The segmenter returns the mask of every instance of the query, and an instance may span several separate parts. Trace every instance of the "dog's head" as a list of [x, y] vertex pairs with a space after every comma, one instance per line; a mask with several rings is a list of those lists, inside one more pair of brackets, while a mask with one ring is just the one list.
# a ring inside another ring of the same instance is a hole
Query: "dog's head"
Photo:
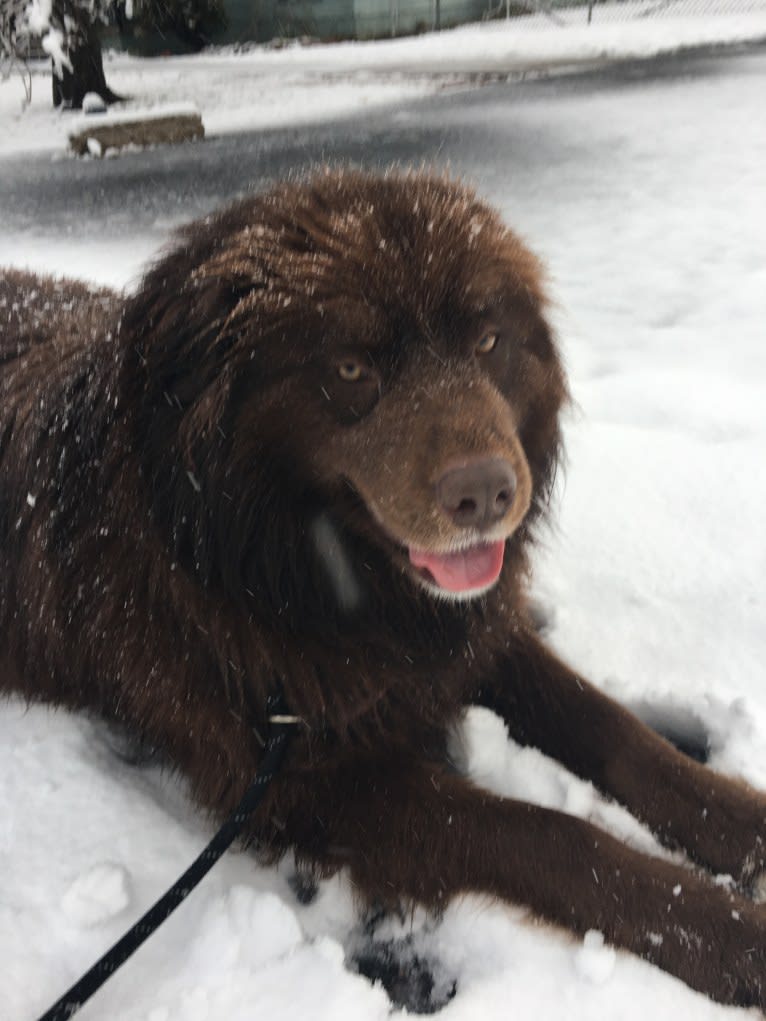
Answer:
[[343, 564], [343, 536], [348, 534], [391, 562], [398, 575], [438, 596], [464, 600], [489, 590], [501, 575], [506, 550], [521, 548], [548, 495], [559, 447], [558, 413], [567, 395], [563, 372], [546, 318], [540, 265], [526, 247], [471, 190], [449, 179], [422, 174], [374, 176], [356, 172], [329, 172], [248, 200], [186, 231], [181, 243], [151, 273], [127, 309], [123, 333], [127, 340], [125, 378], [130, 403], [140, 410], [135, 433], [154, 487], [155, 506], [202, 572], [257, 585], [248, 566], [264, 543], [294, 558], [304, 539], [335, 565], [330, 572], [338, 590], [350, 591], [341, 576], [359, 566]]

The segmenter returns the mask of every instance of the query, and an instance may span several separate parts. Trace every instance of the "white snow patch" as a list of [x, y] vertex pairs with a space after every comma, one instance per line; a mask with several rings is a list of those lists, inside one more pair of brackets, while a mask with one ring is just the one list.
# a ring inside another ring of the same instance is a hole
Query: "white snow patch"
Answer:
[[107, 105], [99, 94], [94, 92], [87, 92], [83, 98], [82, 103], [82, 110], [84, 114], [100, 114], [106, 112]]
[[[252, 969], [262, 968], [267, 962], [287, 955], [303, 942], [303, 934], [295, 913], [274, 893], [258, 893], [245, 885], [237, 885], [209, 904], [201, 919], [190, 949], [190, 962], [194, 970], [210, 968], [210, 961], [226, 970], [242, 963]], [[263, 940], [260, 935], [268, 932], [268, 940]]]
[[76, 879], [65, 892], [61, 901], [61, 907], [68, 920], [76, 926], [85, 927], [96, 926], [122, 912], [130, 902], [130, 882], [129, 875], [125, 868], [118, 864], [105, 862], [95, 865]]
[[614, 970], [616, 958], [615, 950], [611, 947], [606, 945], [602, 934], [595, 930], [590, 930], [584, 935], [583, 943], [576, 955], [576, 969], [581, 976], [589, 982], [598, 985], [602, 985], [610, 979]]

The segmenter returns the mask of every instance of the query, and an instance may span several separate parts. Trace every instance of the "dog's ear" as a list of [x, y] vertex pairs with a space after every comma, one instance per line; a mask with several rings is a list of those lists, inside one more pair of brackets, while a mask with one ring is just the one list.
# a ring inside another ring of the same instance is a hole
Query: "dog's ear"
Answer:
[[212, 559], [209, 500], [216, 486], [213, 476], [223, 460], [221, 447], [226, 434], [225, 423], [231, 399], [237, 354], [237, 329], [230, 317], [246, 292], [252, 291], [252, 283], [220, 272], [198, 273], [207, 253], [202, 245], [186, 244], [178, 247], [148, 273], [137, 293], [127, 300], [120, 327], [120, 399], [132, 445], [149, 491], [154, 516], [178, 558], [191, 563], [204, 577], [210, 574]]
[[172, 253], [147, 274], [138, 292], [127, 301], [121, 325], [121, 340], [124, 360], [122, 381], [144, 414], [153, 414], [161, 403], [183, 413], [193, 408], [219, 378], [234, 340], [228, 327], [230, 315], [241, 299], [245, 284], [221, 275], [189, 272], [189, 267], [195, 265], [195, 255], [180, 248]]

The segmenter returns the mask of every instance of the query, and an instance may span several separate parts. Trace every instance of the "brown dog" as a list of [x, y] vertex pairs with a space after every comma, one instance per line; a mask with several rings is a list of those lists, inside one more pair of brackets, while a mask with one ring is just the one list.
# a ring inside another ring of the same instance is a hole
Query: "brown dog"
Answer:
[[[14, 272], [0, 281], [0, 668], [6, 689], [118, 720], [166, 754], [189, 779], [199, 803], [221, 817], [232, 809], [258, 768], [267, 694], [281, 681], [290, 710], [305, 721], [254, 825], [253, 838], [274, 859], [289, 848], [320, 875], [345, 866], [363, 899], [385, 905], [414, 901], [436, 908], [460, 891], [480, 891], [518, 903], [579, 934], [591, 928], [723, 1002], [766, 1005], [766, 914], [745, 895], [766, 864], [766, 797], [689, 760], [557, 660], [536, 635], [525, 606], [524, 586], [532, 529], [544, 510], [559, 452], [558, 415], [568, 395], [548, 324], [538, 262], [493, 213], [462, 185], [434, 177], [329, 173], [249, 199], [186, 230], [132, 298]], [[471, 701], [500, 713], [514, 737], [536, 746], [625, 805], [669, 846], [683, 847], [698, 869], [642, 855], [576, 817], [491, 795], [460, 776], [447, 758], [447, 733]], [[714, 884], [703, 870], [735, 876], [739, 893]]]

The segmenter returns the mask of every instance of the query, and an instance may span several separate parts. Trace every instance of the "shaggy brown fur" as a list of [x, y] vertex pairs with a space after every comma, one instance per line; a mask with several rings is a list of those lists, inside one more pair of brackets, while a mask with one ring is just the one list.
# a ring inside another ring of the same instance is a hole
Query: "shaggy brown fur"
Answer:
[[[436, 177], [330, 173], [247, 200], [186, 230], [131, 298], [11, 271], [0, 283], [0, 665], [5, 689], [117, 720], [163, 751], [188, 778], [198, 802], [220, 818], [232, 808], [258, 768], [267, 694], [281, 681], [290, 707], [305, 722], [254, 826], [253, 838], [274, 859], [290, 848], [321, 875], [345, 865], [361, 897], [372, 903], [419, 902], [435, 908], [462, 891], [480, 891], [520, 904], [576, 933], [593, 929], [723, 1002], [766, 1003], [766, 914], [745, 895], [765, 862], [766, 798], [689, 760], [557, 660], [538, 638], [525, 609], [524, 584], [531, 530], [545, 506], [558, 455], [558, 416], [567, 392], [557, 351], [544, 317], [545, 299], [537, 260], [467, 188]], [[642, 855], [579, 818], [487, 794], [457, 773], [447, 754], [447, 732], [471, 701], [501, 714], [512, 735], [547, 752], [624, 804], [668, 845], [683, 847], [701, 870]], [[499, 579], [448, 599], [433, 558], [489, 540], [506, 555]], [[703, 869], [736, 877], [737, 893], [712, 883]], [[433, 567], [415, 566], [418, 549]]]

